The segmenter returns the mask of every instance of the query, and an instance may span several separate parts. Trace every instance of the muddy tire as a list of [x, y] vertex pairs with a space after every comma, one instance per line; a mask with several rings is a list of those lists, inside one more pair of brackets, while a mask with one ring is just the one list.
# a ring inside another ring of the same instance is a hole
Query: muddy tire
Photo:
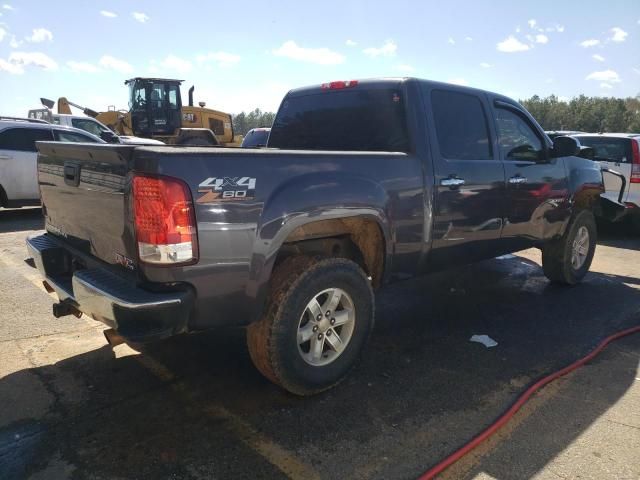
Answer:
[[374, 322], [374, 297], [370, 282], [360, 267], [350, 260], [338, 258], [321, 259], [306, 257], [291, 257], [276, 268], [272, 277], [271, 287], [262, 318], [247, 328], [247, 343], [250, 355], [255, 366], [269, 380], [296, 395], [311, 395], [333, 387], [344, 379], [356, 362], [371, 333]]
[[580, 282], [589, 270], [595, 251], [597, 239], [597, 231], [593, 213], [587, 210], [582, 210], [575, 215], [564, 235], [560, 238], [549, 242], [542, 248], [542, 261], [544, 274], [551, 282], [569, 285], [574, 285]]

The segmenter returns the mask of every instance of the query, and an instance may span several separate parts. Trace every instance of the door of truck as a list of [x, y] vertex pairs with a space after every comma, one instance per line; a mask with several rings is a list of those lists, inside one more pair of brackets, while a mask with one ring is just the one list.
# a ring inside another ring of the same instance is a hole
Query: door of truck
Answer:
[[542, 131], [525, 111], [515, 104], [496, 99], [492, 106], [492, 115], [495, 122], [500, 157], [504, 164], [506, 179], [506, 213], [502, 233], [503, 251], [515, 251], [533, 246], [541, 241], [558, 233], [564, 219], [563, 211], [568, 193], [568, 182], [563, 161], [559, 158], [551, 158], [549, 147]]
[[495, 150], [493, 125], [489, 121], [489, 108], [484, 94], [476, 94], [450, 87], [433, 86], [425, 84], [423, 92], [426, 109], [434, 172], [434, 197], [432, 245], [429, 261], [430, 267], [446, 266], [456, 263], [463, 263], [493, 256], [498, 246], [501, 233], [505, 195], [505, 174], [503, 165]]

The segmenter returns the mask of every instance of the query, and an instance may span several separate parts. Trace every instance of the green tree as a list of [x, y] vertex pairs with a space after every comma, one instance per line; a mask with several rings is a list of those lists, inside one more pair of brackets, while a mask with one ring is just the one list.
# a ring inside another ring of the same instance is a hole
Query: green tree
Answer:
[[535, 95], [521, 102], [545, 130], [578, 130], [588, 132], [640, 132], [640, 95], [636, 97], [623, 99], [610, 97], [588, 97], [583, 94], [568, 101], [561, 101], [554, 95], [544, 98]]

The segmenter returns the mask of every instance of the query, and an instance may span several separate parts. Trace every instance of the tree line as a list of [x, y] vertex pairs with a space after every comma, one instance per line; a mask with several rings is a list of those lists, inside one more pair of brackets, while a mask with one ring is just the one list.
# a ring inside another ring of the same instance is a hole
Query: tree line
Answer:
[[245, 135], [250, 130], [254, 128], [267, 127], [271, 127], [271, 126], [275, 117], [275, 112], [262, 112], [258, 107], [256, 109], [248, 113], [243, 112], [233, 115], [233, 123], [234, 133], [238, 135]]
[[[588, 132], [627, 132], [640, 133], [640, 95], [623, 99], [610, 97], [590, 97], [581, 95], [564, 102], [554, 95], [543, 98], [535, 95], [528, 99], [520, 101], [541, 125], [546, 130], [574, 130]], [[251, 128], [270, 127], [275, 117], [275, 112], [263, 112], [258, 108], [248, 113], [242, 112], [233, 116], [233, 125], [235, 134], [245, 135]]]
[[554, 95], [543, 98], [535, 95], [529, 99], [521, 100], [522, 105], [529, 111], [545, 130], [574, 130], [588, 132], [617, 132], [640, 133], [640, 95], [623, 99], [610, 97], [588, 97], [583, 94], [568, 101], [561, 101]]

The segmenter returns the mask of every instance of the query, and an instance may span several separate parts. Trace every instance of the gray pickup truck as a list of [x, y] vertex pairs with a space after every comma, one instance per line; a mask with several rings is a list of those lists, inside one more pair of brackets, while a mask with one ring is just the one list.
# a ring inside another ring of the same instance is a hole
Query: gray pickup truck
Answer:
[[278, 112], [265, 150], [165, 146], [161, 147], [39, 143], [38, 173], [47, 233], [27, 239], [29, 256], [45, 278], [45, 287], [60, 297], [53, 310], [55, 316], [84, 313], [108, 325], [129, 342], [146, 342], [177, 334], [230, 325], [247, 326], [247, 347], [257, 368], [269, 379], [296, 395], [312, 394], [330, 388], [345, 377], [360, 353], [374, 325], [374, 290], [390, 282], [531, 247], [542, 248], [544, 273], [553, 283], [576, 284], [588, 273], [596, 245], [595, 216], [605, 214], [603, 176], [596, 162], [579, 157], [577, 140], [559, 136], [553, 143], [527, 111], [511, 99], [485, 91], [416, 79], [387, 79], [331, 83], [289, 91]]

